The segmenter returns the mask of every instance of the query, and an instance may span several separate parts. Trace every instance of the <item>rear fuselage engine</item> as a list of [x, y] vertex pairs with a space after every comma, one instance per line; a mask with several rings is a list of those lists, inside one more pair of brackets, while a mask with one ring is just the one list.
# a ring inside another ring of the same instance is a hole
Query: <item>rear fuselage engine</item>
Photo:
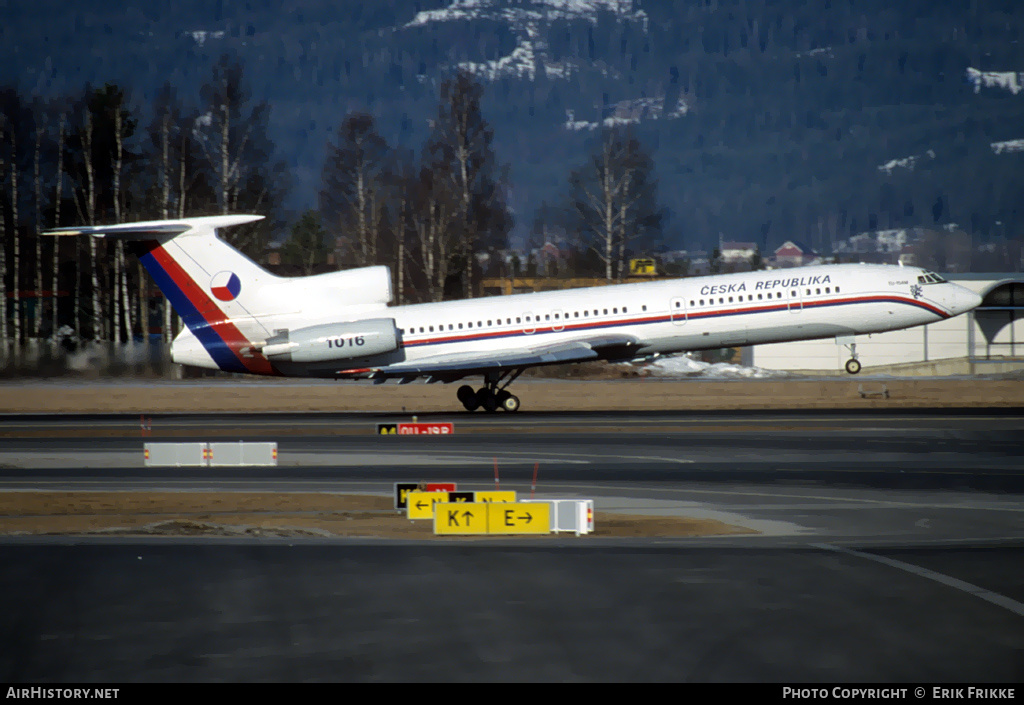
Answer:
[[267, 339], [262, 349], [262, 354], [272, 361], [303, 362], [323, 362], [353, 358], [361, 358], [393, 351], [399, 347], [398, 332], [393, 318], [383, 319], [371, 319], [342, 323], [318, 325], [291, 331], [282, 331]]

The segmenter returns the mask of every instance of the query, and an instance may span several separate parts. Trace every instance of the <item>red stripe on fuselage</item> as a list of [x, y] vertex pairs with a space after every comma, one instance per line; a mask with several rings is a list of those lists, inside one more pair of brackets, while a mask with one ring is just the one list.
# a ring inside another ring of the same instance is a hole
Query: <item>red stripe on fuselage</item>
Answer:
[[150, 253], [154, 259], [165, 271], [175, 284], [193, 305], [210, 327], [224, 342], [248, 371], [257, 374], [273, 375], [277, 373], [267, 358], [256, 352], [243, 356], [241, 349], [252, 346], [252, 342], [247, 339], [191, 277], [181, 267], [162, 246], [157, 246]]
[[[668, 322], [674, 319], [681, 323], [691, 320], [712, 319], [736, 315], [791, 311], [791, 300], [781, 300], [777, 303], [770, 304], [763, 302], [756, 305], [718, 309], [689, 309], [685, 314], [681, 311], [674, 317], [670, 314], [662, 314], [640, 317], [568, 323], [556, 330], [552, 325], [539, 326], [529, 333], [523, 328], [499, 331], [435, 336], [403, 342], [407, 348], [448, 343], [473, 342], [495, 338], [514, 337], [545, 333], [573, 332], [605, 328]], [[837, 298], [821, 299], [792, 303], [792, 308], [809, 309], [854, 304], [892, 302], [923, 308], [943, 318], [949, 318], [950, 314], [927, 302], [896, 295], [855, 295]]]

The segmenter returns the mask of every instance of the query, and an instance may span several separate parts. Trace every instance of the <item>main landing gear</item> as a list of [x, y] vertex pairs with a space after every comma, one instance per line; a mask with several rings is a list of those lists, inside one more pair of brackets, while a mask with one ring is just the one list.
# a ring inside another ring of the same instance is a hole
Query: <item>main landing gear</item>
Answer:
[[[494, 412], [500, 409], [510, 412], [518, 411], [520, 407], [520, 400], [505, 389], [521, 374], [522, 370], [517, 370], [513, 372], [507, 372], [497, 376], [485, 376], [485, 386], [476, 391], [469, 385], [462, 385], [457, 391], [457, 398], [468, 411], [475, 411], [480, 408], [487, 412]], [[501, 384], [507, 376], [508, 380]]]

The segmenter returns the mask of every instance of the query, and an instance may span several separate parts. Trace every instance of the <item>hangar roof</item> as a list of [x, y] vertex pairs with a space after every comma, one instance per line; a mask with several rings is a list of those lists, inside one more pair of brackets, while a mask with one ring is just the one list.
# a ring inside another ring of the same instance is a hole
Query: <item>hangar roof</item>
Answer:
[[1024, 309], [1024, 273], [1017, 273], [972, 273], [949, 275], [948, 280], [962, 285], [983, 296], [983, 301], [980, 308], [989, 310], [998, 309]]

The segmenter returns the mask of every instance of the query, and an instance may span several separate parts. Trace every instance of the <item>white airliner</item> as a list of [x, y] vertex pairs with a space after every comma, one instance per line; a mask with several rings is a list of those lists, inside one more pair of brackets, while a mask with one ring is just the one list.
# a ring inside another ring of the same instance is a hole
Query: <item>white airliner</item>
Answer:
[[595, 360], [630, 361], [683, 351], [832, 337], [852, 350], [845, 369], [853, 375], [860, 370], [853, 336], [923, 325], [967, 312], [982, 303], [978, 295], [931, 272], [908, 266], [847, 264], [762, 271], [393, 307], [389, 268], [376, 266], [304, 277], [282, 278], [266, 271], [217, 237], [216, 229], [252, 222], [263, 216], [232, 215], [53, 230], [52, 235], [87, 235], [130, 240], [139, 258], [188, 327], [174, 339], [170, 353], [176, 363], [233, 372], [304, 377], [396, 379], [405, 384], [419, 378], [448, 383], [479, 374], [484, 378], [480, 389], [462, 385], [456, 395], [466, 409], [518, 411], [521, 402], [506, 389], [527, 367]]

